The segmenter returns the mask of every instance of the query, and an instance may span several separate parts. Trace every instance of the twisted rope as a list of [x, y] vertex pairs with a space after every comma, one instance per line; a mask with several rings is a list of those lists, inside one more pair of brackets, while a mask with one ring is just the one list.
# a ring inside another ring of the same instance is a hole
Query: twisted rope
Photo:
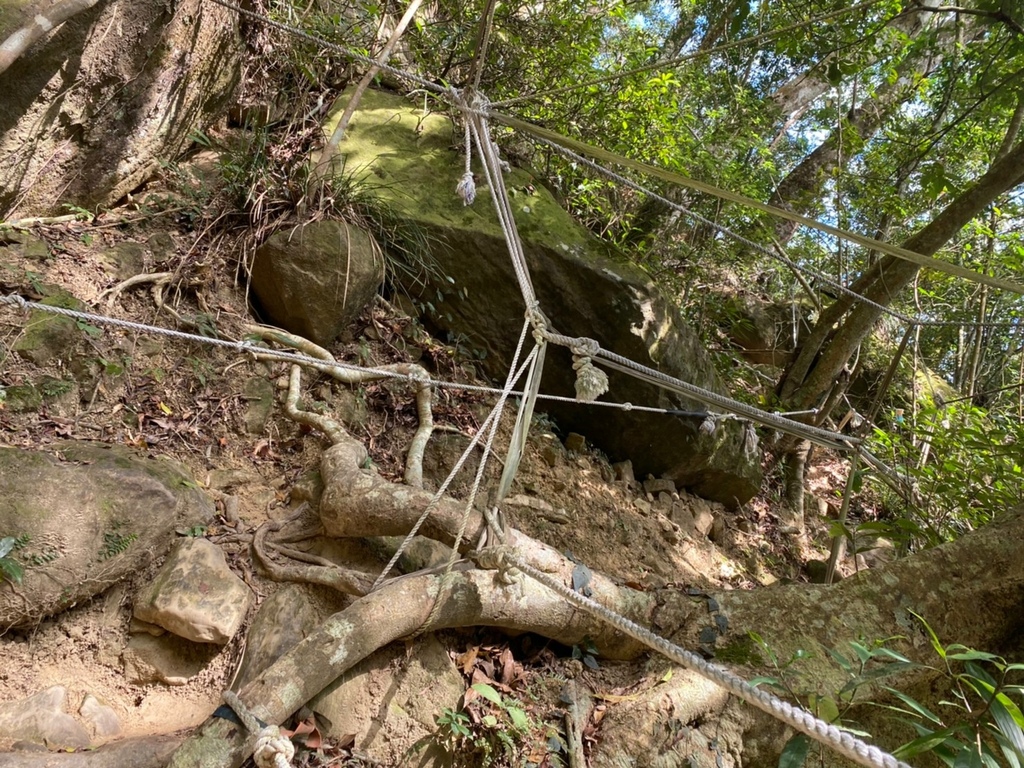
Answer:
[[281, 733], [280, 728], [275, 725], [266, 725], [257, 719], [233, 691], [227, 690], [222, 693], [222, 699], [236, 714], [248, 732], [257, 737], [253, 751], [253, 760], [258, 768], [291, 768], [291, 762], [295, 752], [295, 746], [288, 737]]
[[613, 626], [618, 630], [722, 687], [739, 698], [867, 768], [912, 768], [878, 747], [870, 744], [816, 717], [810, 713], [750, 684], [730, 671], [708, 662], [696, 654], [689, 652], [578, 592], [569, 588], [549, 575], [533, 567], [516, 554], [505, 552], [504, 558], [519, 570], [589, 614]]

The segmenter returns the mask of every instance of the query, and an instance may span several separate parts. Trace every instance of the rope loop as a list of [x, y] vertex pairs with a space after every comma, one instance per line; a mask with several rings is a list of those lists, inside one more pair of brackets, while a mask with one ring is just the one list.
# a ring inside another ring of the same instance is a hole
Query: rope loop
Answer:
[[288, 737], [283, 735], [278, 727], [270, 725], [260, 730], [253, 753], [253, 760], [258, 768], [290, 768], [292, 758], [294, 757], [295, 749], [294, 745]]
[[27, 303], [24, 297], [15, 293], [0, 297], [0, 302], [15, 305], [23, 311], [27, 311], [28, 307]]
[[715, 432], [717, 425], [716, 416], [713, 414], [709, 414], [703, 421], [699, 428], [700, 435], [710, 436]]

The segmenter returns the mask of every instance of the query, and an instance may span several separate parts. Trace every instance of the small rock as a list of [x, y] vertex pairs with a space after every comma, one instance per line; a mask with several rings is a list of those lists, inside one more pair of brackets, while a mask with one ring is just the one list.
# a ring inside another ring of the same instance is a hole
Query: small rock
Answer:
[[130, 684], [141, 685], [160, 683], [177, 686], [183, 685], [200, 673], [221, 650], [217, 645], [193, 643], [169, 633], [157, 638], [144, 633], [131, 636], [122, 655], [125, 677]]
[[43, 744], [52, 749], [80, 749], [90, 745], [90, 737], [83, 727], [70, 715], [64, 712], [66, 690], [65, 686], [55, 685], [24, 699], [0, 704], [0, 738], [21, 740]]
[[694, 526], [696, 531], [705, 536], [709, 534], [714, 524], [714, 516], [706, 509], [701, 509], [694, 517]]
[[357, 428], [367, 425], [369, 418], [369, 414], [365, 400], [350, 389], [341, 389], [338, 393], [335, 400], [335, 407], [338, 418], [347, 426], [351, 428]]
[[696, 531], [695, 523], [693, 515], [688, 505], [681, 502], [676, 502], [672, 504], [671, 515], [671, 519], [684, 533], [690, 536], [694, 535]]
[[563, 457], [561, 446], [554, 444], [546, 444], [541, 449], [541, 457], [547, 466], [554, 468], [561, 464]]
[[663, 478], [657, 478], [649, 477], [643, 484], [644, 490], [648, 493], [654, 495], [664, 492], [670, 495], [677, 492], [675, 484], [671, 479]]
[[586, 440], [584, 436], [575, 432], [570, 432], [565, 439], [565, 447], [568, 451], [576, 453], [583, 453], [586, 449]]
[[158, 625], [143, 621], [135, 617], [131, 617], [129, 625], [129, 634], [148, 634], [152, 636], [157, 637], [165, 634], [167, 630]]
[[251, 601], [250, 589], [228, 567], [222, 551], [209, 540], [198, 538], [185, 538], [176, 543], [163, 566], [152, 581], [137, 596], [134, 615], [141, 620], [159, 625], [179, 636], [200, 643], [226, 644], [241, 625]]
[[242, 396], [247, 403], [243, 417], [246, 434], [254, 435], [262, 434], [273, 412], [275, 404], [275, 391], [274, 386], [268, 379], [261, 377], [252, 377], [243, 383]]
[[673, 502], [670, 494], [664, 491], [659, 491], [656, 500], [656, 505], [660, 508], [667, 510], [671, 508]]
[[709, 535], [710, 540], [715, 543], [720, 545], [724, 543], [726, 527], [725, 520], [723, 515], [719, 515], [714, 517], [713, 523]]
[[659, 515], [658, 522], [664, 537], [669, 543], [675, 544], [680, 542], [682, 537], [679, 529], [671, 520]]
[[106, 270], [115, 277], [119, 282], [139, 274], [145, 272], [145, 250], [142, 245], [136, 242], [126, 241], [117, 244], [100, 254], [100, 258], [105, 264]]
[[652, 508], [651, 503], [645, 499], [638, 498], [633, 501], [635, 507], [639, 510], [641, 514], [645, 515], [650, 515]]
[[122, 727], [114, 710], [109, 706], [104, 704], [92, 694], [87, 694], [79, 710], [79, 714], [84, 718], [89, 725], [95, 737], [102, 739], [107, 739], [119, 736], [122, 732]]
[[627, 460], [615, 463], [611, 465], [614, 475], [616, 481], [622, 482], [626, 483], [630, 487], [634, 485], [636, 481], [631, 460]]
[[255, 474], [244, 469], [216, 469], [209, 472], [207, 478], [207, 485], [211, 488], [217, 490], [224, 490], [235, 487], [249, 484], [254, 482], [259, 479]]

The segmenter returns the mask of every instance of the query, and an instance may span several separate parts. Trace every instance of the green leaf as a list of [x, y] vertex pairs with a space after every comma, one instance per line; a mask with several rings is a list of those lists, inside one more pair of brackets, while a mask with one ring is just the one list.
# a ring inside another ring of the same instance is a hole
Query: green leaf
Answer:
[[953, 735], [954, 730], [950, 728], [946, 728], [939, 731], [928, 733], [903, 745], [893, 752], [894, 756], [901, 759], [905, 759], [931, 750], [940, 745]]
[[775, 687], [781, 687], [781, 682], [779, 678], [767, 676], [756, 676], [748, 681], [753, 688], [763, 684]]
[[497, 718], [494, 714], [490, 714], [483, 716], [482, 721], [484, 725], [492, 728], [497, 726]]
[[786, 744], [780, 756], [778, 766], [780, 768], [801, 768], [806, 760], [810, 745], [810, 739], [802, 733], [798, 733], [791, 738]]
[[501, 695], [490, 685], [485, 683], [475, 683], [470, 687], [482, 697], [495, 704], [500, 706], [502, 703]]
[[953, 764], [953, 768], [983, 768], [982, 758], [976, 745], [972, 743], [964, 745], [959, 751], [956, 756]]
[[525, 731], [529, 730], [529, 720], [524, 710], [518, 707], [509, 707], [507, 711], [514, 727], [521, 731]]
[[829, 723], [835, 723], [839, 718], [840, 713], [837, 705], [834, 699], [828, 696], [824, 696], [819, 699], [817, 709], [817, 716], [821, 719]]
[[933, 713], [924, 706], [908, 695], [893, 688], [886, 686], [882, 687], [897, 698], [915, 713], [927, 720], [941, 726], [941, 720]]
[[931, 641], [932, 645], [939, 657], [945, 660], [946, 658], [946, 651], [939, 641], [936, 635], [930, 626], [922, 616], [912, 611], [909, 612], [920, 621], [927, 632]]
[[[1000, 694], [991, 701], [990, 708], [999, 731], [1004, 735], [1019, 755], [1024, 757], [1024, 732], [1018, 719], [1021, 714], [1019, 709], [1007, 698]], [[1010, 704], [1015, 713], [1005, 705]]]
[[22, 565], [14, 559], [4, 557], [0, 559], [0, 572], [4, 577], [13, 582], [20, 585], [23, 581], [24, 569]]

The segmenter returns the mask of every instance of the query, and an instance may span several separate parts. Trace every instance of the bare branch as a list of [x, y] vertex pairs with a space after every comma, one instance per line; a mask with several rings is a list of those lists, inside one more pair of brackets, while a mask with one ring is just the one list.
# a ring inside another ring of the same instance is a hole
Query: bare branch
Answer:
[[42, 2], [28, 10], [26, 15], [31, 17], [31, 21], [11, 34], [0, 46], [0, 74], [4, 71], [36, 42], [56, 27], [73, 16], [94, 6], [99, 0], [64, 0], [53, 7], [43, 10], [46, 3]]

